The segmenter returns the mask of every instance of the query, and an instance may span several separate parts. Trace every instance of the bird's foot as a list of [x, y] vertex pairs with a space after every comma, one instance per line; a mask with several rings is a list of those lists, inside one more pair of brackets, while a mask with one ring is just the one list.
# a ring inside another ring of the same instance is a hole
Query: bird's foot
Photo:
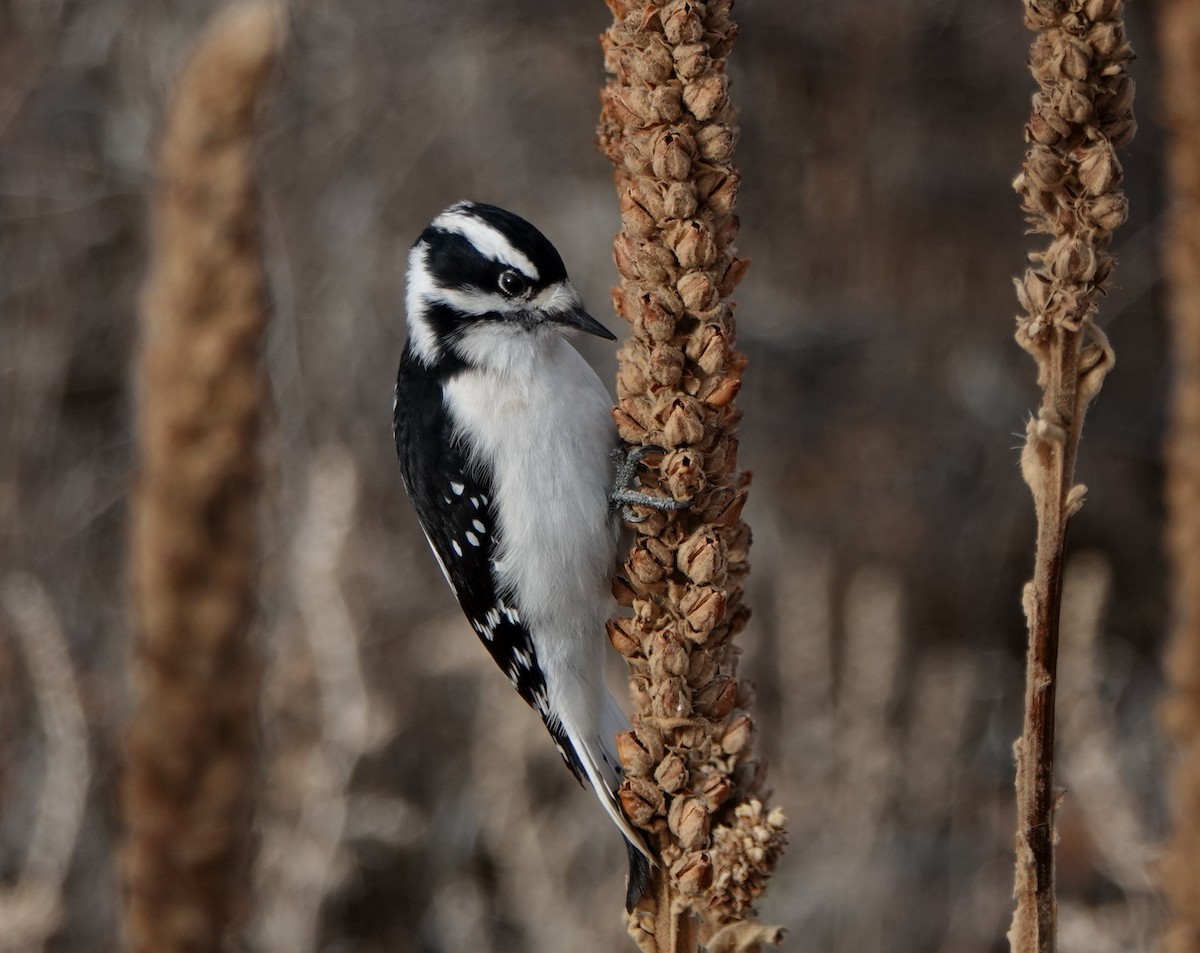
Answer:
[[663, 511], [673, 511], [685, 509], [691, 506], [695, 499], [677, 500], [655, 496], [632, 489], [637, 481], [637, 467], [645, 457], [651, 454], [662, 454], [666, 452], [663, 448], [651, 445], [635, 447], [627, 452], [621, 447], [614, 448], [611, 455], [615, 468], [614, 484], [609, 496], [610, 506], [613, 511], [619, 511], [623, 520], [633, 523], [640, 523], [649, 518], [649, 514], [638, 514], [632, 507], [641, 507]]

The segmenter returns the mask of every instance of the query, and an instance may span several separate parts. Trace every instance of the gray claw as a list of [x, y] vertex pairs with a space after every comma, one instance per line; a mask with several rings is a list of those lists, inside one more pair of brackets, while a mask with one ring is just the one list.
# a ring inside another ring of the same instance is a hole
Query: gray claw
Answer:
[[662, 454], [666, 452], [663, 448], [651, 445], [636, 447], [626, 452], [618, 446], [610, 453], [615, 465], [614, 485], [609, 498], [613, 510], [619, 509], [623, 519], [632, 523], [640, 523], [648, 519], [650, 514], [639, 515], [630, 507], [639, 506], [662, 511], [675, 511], [688, 508], [695, 501], [691, 498], [681, 501], [651, 495], [631, 489], [635, 482], [637, 467], [644, 457], [656, 453]]

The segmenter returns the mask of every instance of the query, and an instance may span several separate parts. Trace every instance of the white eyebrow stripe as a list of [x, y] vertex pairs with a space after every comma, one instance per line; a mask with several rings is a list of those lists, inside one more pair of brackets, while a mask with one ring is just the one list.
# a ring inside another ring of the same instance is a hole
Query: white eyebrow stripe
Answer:
[[541, 277], [530, 259], [512, 245], [506, 237], [491, 225], [462, 210], [451, 209], [438, 216], [433, 223], [433, 227], [461, 235], [487, 257], [513, 267], [535, 282]]

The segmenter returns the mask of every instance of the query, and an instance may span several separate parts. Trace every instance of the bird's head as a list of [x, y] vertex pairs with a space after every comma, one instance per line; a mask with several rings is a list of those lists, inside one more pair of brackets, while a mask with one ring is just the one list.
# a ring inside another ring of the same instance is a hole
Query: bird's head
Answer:
[[486, 363], [489, 354], [523, 336], [578, 331], [615, 341], [615, 336], [584, 310], [581, 300], [569, 280], [559, 253], [544, 235], [521, 217], [495, 206], [461, 201], [442, 212], [425, 228], [409, 254], [406, 301], [412, 353], [430, 367], [450, 356], [471, 366]]

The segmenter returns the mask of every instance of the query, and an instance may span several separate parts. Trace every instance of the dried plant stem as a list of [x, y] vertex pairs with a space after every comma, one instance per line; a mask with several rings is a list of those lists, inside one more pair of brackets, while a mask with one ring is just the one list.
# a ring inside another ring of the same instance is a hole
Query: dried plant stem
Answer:
[[277, 12], [270, 5], [248, 4], [228, 9], [210, 28], [183, 71], [158, 152], [160, 179], [153, 206], [153, 260], [142, 300], [138, 420], [140, 468], [132, 506], [131, 557], [136, 638], [133, 673], [138, 706], [127, 733], [123, 802], [126, 836], [122, 851], [127, 944], [131, 950], [158, 953], [200, 953], [227, 948], [245, 920], [260, 666], [250, 635], [257, 578], [260, 416], [268, 392], [259, 353], [268, 315], [253, 170], [254, 114], [279, 41]]
[[359, 494], [358, 475], [352, 459], [340, 446], [321, 447], [308, 468], [307, 493], [293, 545], [289, 576], [299, 615], [299, 630], [307, 651], [288, 643], [281, 650], [291, 663], [308, 654], [317, 691], [320, 734], [302, 749], [280, 751], [268, 769], [267, 781], [276, 803], [293, 794], [299, 802], [277, 803], [273, 812], [265, 805], [260, 815], [260, 847], [255, 875], [258, 916], [255, 932], [259, 953], [307, 953], [318, 948], [321, 907], [348, 871], [339, 861], [346, 835], [351, 775], [371, 744], [371, 707], [359, 659], [359, 637], [338, 576], [347, 540], [356, 522]]
[[1167, 543], [1172, 571], [1172, 631], [1164, 668], [1170, 689], [1163, 712], [1164, 723], [1176, 749], [1171, 784], [1173, 827], [1161, 868], [1162, 884], [1170, 903], [1172, 919], [1163, 944], [1167, 953], [1197, 953], [1200, 949], [1200, 98], [1200, 6], [1192, 0], [1168, 0], [1161, 5], [1159, 29], [1167, 137], [1170, 221], [1164, 244], [1175, 375], [1167, 453]]
[[0, 953], [34, 953], [43, 949], [63, 920], [65, 887], [84, 813], [91, 767], [85, 715], [61, 622], [47, 592], [33, 577], [14, 573], [0, 583], [0, 605], [10, 620], [28, 672], [44, 737], [44, 771], [26, 851], [15, 885], [0, 889]]
[[1014, 953], [1047, 953], [1055, 949], [1054, 818], [1056, 799], [1053, 770], [1055, 680], [1065, 538], [1070, 518], [1082, 505], [1086, 488], [1074, 483], [1075, 460], [1085, 413], [1113, 362], [1113, 352], [1093, 319], [1114, 260], [1108, 249], [1112, 231], [1126, 218], [1126, 202], [1118, 187], [1122, 173], [1114, 151], [1133, 137], [1132, 85], [1124, 69], [1133, 55], [1124, 36], [1122, 0], [1025, 0], [1025, 24], [1037, 34], [1030, 51], [1030, 68], [1039, 85], [1026, 133], [1030, 148], [1015, 184], [1032, 231], [1052, 236], [1046, 250], [1030, 254], [1031, 266], [1016, 286], [1024, 314], [1017, 318], [1017, 340], [1037, 361], [1042, 400], [1037, 416], [1030, 420], [1021, 471], [1033, 494], [1038, 523], [1034, 572], [1023, 599], [1029, 633], [1024, 727], [1015, 747], [1017, 766], [1016, 907], [1009, 939]]
[[610, 80], [604, 90], [599, 143], [614, 164], [623, 225], [613, 247], [621, 281], [613, 303], [633, 329], [620, 354], [616, 418], [621, 437], [631, 445], [657, 445], [668, 450], [657, 472], [644, 478], [651, 488], [678, 498], [694, 497], [692, 508], [679, 514], [651, 513], [643, 524], [616, 589], [634, 617], [613, 622], [609, 637], [629, 663], [637, 711], [633, 730], [618, 740], [626, 775], [620, 798], [628, 816], [646, 832], [660, 862], [653, 891], [633, 914], [629, 930], [644, 951], [694, 951], [699, 943], [746, 951], [778, 935], [768, 928], [725, 930], [746, 921], [786, 842], [782, 813], [765, 808], [761, 766], [753, 759], [749, 687], [737, 682], [733, 640], [750, 615], [741, 598], [751, 533], [740, 518], [749, 482], [737, 469], [736, 396], [745, 362], [738, 350], [730, 296], [746, 268], [732, 248], [739, 224], [732, 210], [739, 179], [733, 160], [735, 117], [729, 98], [725, 60], [738, 29], [730, 17], [731, 0], [608, 0], [615, 21], [602, 39]]

